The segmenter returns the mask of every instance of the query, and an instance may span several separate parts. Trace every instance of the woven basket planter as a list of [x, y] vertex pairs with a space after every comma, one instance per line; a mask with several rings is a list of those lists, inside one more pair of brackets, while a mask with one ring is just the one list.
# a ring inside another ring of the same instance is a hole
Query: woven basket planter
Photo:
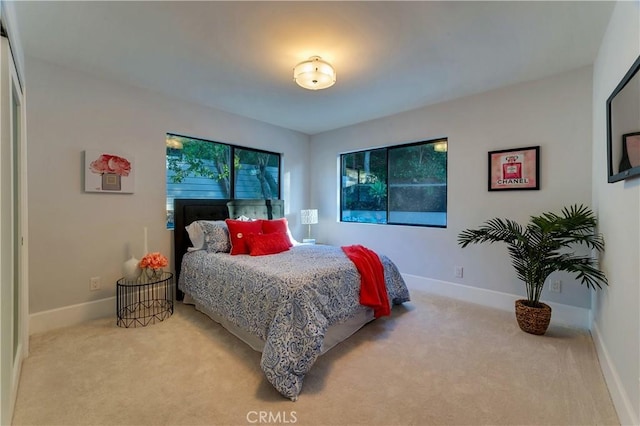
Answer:
[[552, 310], [551, 307], [543, 303], [539, 303], [540, 307], [533, 307], [527, 306], [528, 301], [524, 299], [520, 299], [515, 302], [516, 319], [521, 330], [528, 333], [536, 335], [541, 335], [545, 334], [550, 322]]

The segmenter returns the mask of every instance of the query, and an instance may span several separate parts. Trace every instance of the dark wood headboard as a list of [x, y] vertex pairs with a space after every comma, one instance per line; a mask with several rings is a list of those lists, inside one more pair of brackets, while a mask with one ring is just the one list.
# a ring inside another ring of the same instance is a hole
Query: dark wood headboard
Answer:
[[176, 294], [177, 300], [182, 300], [183, 294], [178, 288], [178, 284], [183, 256], [191, 245], [190, 239], [185, 227], [197, 220], [223, 220], [231, 217], [229, 213], [231, 210], [233, 219], [242, 215], [253, 218], [263, 218], [270, 219], [284, 217], [284, 200], [266, 200], [262, 199], [256, 200], [202, 199], [174, 199], [174, 257]]

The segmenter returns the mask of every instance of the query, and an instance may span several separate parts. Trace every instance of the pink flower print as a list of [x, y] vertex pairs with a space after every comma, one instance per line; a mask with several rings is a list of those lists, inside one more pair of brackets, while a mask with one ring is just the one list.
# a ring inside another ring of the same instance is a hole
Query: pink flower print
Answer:
[[102, 154], [97, 159], [90, 163], [90, 169], [92, 172], [97, 174], [112, 173], [122, 176], [128, 176], [131, 170], [131, 165], [128, 160], [119, 156], [107, 154]]

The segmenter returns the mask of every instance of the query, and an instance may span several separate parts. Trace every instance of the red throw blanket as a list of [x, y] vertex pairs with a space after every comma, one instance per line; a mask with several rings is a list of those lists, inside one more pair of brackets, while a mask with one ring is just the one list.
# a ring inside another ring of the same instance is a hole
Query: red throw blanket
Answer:
[[355, 265], [361, 276], [360, 299], [360, 304], [374, 309], [374, 314], [375, 318], [390, 315], [390, 306], [384, 278], [384, 271], [383, 266], [377, 254], [373, 251], [361, 245], [352, 245], [350, 246], [343, 246], [342, 249], [349, 258]]

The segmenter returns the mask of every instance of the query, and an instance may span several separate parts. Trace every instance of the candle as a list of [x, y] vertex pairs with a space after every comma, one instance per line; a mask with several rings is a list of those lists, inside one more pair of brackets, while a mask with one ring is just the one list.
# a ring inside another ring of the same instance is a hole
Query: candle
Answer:
[[143, 256], [147, 254], [148, 252], [148, 236], [147, 227], [144, 227], [144, 249]]

